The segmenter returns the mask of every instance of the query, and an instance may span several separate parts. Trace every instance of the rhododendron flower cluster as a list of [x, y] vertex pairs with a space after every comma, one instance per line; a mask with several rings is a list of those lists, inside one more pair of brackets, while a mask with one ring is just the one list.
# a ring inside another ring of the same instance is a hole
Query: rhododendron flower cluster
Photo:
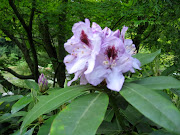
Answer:
[[64, 62], [67, 70], [69, 74], [75, 73], [74, 78], [68, 82], [68, 86], [70, 86], [72, 82], [80, 78], [80, 84], [85, 84], [89, 83], [95, 86], [99, 84], [103, 81], [106, 81], [108, 88], [115, 91], [120, 91], [124, 82], [124, 78], [123, 73], [124, 73], [129, 71], [133, 73], [136, 71], [134, 69], [140, 69], [140, 63], [138, 59], [132, 57], [136, 50], [135, 46], [131, 39], [125, 39], [125, 33], [128, 28], [124, 26], [120, 33], [120, 30], [113, 31], [106, 26], [103, 30], [97, 23], [93, 22], [91, 28], [89, 19], [85, 19], [85, 22], [81, 22], [75, 23], [72, 29], [73, 35], [64, 45], [65, 49], [69, 54], [64, 58]]

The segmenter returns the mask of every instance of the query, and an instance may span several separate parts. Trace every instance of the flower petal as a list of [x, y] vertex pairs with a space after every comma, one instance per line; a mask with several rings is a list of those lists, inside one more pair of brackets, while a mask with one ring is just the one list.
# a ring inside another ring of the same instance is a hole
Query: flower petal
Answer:
[[105, 37], [109, 37], [112, 33], [111, 29], [107, 27], [106, 26], [103, 30], [103, 32], [105, 36]]
[[124, 77], [122, 73], [120, 72], [116, 72], [116, 70], [112, 70], [112, 71], [108, 76], [106, 79], [107, 85], [108, 88], [114, 91], [115, 91], [119, 92], [121, 89], [123, 85], [124, 81]]
[[75, 60], [68, 64], [66, 64], [66, 68], [67, 68], [69, 74], [75, 73], [76, 72], [80, 70], [83, 70], [85, 67], [86, 63], [88, 59], [88, 57], [83, 57], [85, 58], [78, 59], [76, 58]]
[[107, 69], [102, 66], [97, 66], [99, 67], [94, 68], [93, 72], [90, 73], [85, 75], [88, 82], [93, 85], [95, 86], [99, 84], [106, 78], [108, 71], [108, 69]]
[[119, 38], [120, 37], [120, 33], [119, 29], [115, 31], [112, 35], [113, 36], [115, 36]]
[[91, 57], [88, 61], [88, 67], [86, 71], [85, 70], [84, 74], [87, 74], [93, 71], [95, 63], [95, 56]]
[[79, 72], [76, 72], [73, 79], [66, 84], [69, 86], [70, 86], [72, 82], [77, 80], [80, 75], [82, 74], [82, 71], [77, 71]]
[[86, 85], [88, 83], [87, 78], [86, 80], [84, 73], [80, 78], [80, 85]]
[[136, 70], [137, 69], [141, 70], [141, 67], [140, 69], [141, 64], [139, 60], [135, 58], [133, 58], [133, 66]]
[[89, 19], [86, 18], [85, 21], [85, 25], [86, 23], [87, 27], [90, 27], [90, 23]]
[[122, 27], [120, 38], [123, 42], [124, 44], [125, 34], [128, 29], [128, 27], [123, 26], [123, 29]]
[[92, 25], [92, 31], [95, 32], [102, 32], [102, 29], [101, 28], [97, 23], [93, 22]]

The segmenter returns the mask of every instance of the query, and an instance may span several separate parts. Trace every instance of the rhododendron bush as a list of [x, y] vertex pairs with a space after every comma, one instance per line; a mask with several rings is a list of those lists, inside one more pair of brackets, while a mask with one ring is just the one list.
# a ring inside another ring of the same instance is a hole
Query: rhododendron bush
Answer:
[[[20, 129], [13, 134], [19, 134], [58, 135], [96, 135], [143, 134], [149, 134], [153, 135], [164, 134], [180, 134], [180, 112], [179, 110], [167, 93], [173, 90], [177, 92], [180, 87], [180, 82], [176, 79], [170, 76], [143, 76], [142, 73], [147, 72], [144, 67], [144, 66], [152, 62], [161, 52], [161, 49], [149, 54], [136, 53], [136, 48], [131, 39], [127, 38], [126, 34], [128, 27], [124, 26], [120, 32], [120, 30], [112, 31], [109, 27], [102, 28], [95, 22], [91, 24], [89, 20], [85, 18], [85, 22], [78, 22], [73, 25], [72, 29], [73, 35], [64, 45], [67, 55], [64, 59], [64, 63], [67, 71], [67, 77], [64, 84], [64, 88], [49, 88], [47, 79], [42, 73], [39, 77], [38, 84], [31, 81], [26, 81], [26, 85], [31, 89], [31, 93], [25, 96], [19, 95], [11, 95], [11, 97], [4, 97], [0, 99], [1, 102], [12, 101], [16, 101], [12, 107], [11, 112], [0, 117], [1, 122], [13, 117], [23, 117], [18, 121], [21, 125]], [[27, 111], [23, 110], [27, 107]]]

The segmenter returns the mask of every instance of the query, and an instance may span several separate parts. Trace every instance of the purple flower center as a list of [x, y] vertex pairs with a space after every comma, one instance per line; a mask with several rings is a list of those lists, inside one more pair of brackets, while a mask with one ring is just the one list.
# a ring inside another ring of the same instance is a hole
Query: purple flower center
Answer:
[[117, 56], [117, 51], [114, 45], [113, 46], [109, 46], [106, 51], [106, 55], [108, 56], [109, 60], [111, 60], [109, 59], [115, 60]]
[[89, 41], [88, 37], [84, 31], [83, 29], [81, 32], [80, 40], [88, 46], [90, 45], [89, 42]]

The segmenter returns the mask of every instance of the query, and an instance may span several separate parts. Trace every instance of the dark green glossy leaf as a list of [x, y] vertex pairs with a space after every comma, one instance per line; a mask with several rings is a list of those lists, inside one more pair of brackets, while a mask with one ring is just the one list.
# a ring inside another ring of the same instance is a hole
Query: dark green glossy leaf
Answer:
[[21, 130], [36, 119], [41, 115], [45, 113], [47, 113], [55, 109], [61, 105], [67, 102], [84, 93], [84, 91], [89, 89], [93, 89], [93, 87], [89, 86], [70, 86], [72, 87], [68, 87], [61, 89], [58, 90], [60, 91], [56, 91], [47, 96], [44, 96], [44, 98], [40, 98], [40, 100], [28, 113], [24, 119], [24, 120], [21, 126]]
[[132, 105], [144, 115], [151, 120], [157, 124], [172, 132], [179, 134], [180, 134], [180, 127], [179, 129], [180, 121], [180, 113], [178, 109], [167, 99], [162, 96], [156, 92], [152, 90], [137, 84], [130, 83], [125, 85], [124, 86], [120, 93], [121, 93], [124, 98]]
[[50, 133], [52, 135], [93, 135], [97, 132], [96, 131], [100, 125], [104, 118], [105, 113], [108, 105], [108, 98], [107, 94], [103, 93], [98, 93], [100, 94], [94, 93], [92, 93], [81, 97], [75, 100], [70, 104], [61, 112], [58, 115], [55, 119], [52, 125]]

